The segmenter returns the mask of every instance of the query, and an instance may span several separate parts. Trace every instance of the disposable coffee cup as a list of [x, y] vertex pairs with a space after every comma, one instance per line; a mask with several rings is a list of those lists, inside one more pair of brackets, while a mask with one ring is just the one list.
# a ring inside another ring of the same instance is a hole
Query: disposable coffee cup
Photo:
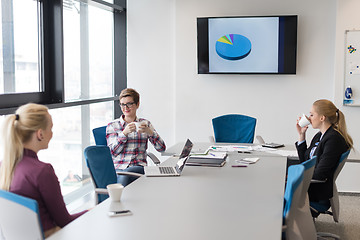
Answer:
[[302, 126], [302, 128], [310, 124], [310, 122], [306, 115], [304, 113], [298, 123], [301, 128]]
[[124, 186], [122, 184], [118, 183], [114, 184], [111, 184], [107, 185], [108, 192], [110, 197], [111, 201], [115, 202], [119, 202], [121, 198], [122, 192], [124, 188]]

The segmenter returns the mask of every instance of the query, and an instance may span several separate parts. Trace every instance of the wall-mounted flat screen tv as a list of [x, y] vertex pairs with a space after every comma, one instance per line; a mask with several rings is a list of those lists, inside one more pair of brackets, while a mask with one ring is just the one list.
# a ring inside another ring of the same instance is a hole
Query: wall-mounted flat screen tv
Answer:
[[250, 16], [228, 17], [211, 17], [197, 18], [197, 36], [198, 58], [198, 74], [205, 74], [296, 74], [297, 29], [297, 15], [290, 16]]

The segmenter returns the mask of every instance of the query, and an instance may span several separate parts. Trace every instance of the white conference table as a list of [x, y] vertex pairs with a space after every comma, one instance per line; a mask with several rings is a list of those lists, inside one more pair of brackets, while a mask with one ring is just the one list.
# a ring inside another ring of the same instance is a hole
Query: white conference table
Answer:
[[[114, 204], [108, 199], [103, 202], [50, 237], [49, 240], [64, 239], [104, 239], [109, 240], [113, 239], [140, 240], [146, 239], [177, 240], [194, 239], [198, 240], [241, 239], [281, 239], [283, 202], [284, 186], [285, 188], [286, 157], [260, 153], [260, 161], [245, 168], [235, 168], [231, 167], [235, 159], [248, 156], [248, 154], [229, 153], [225, 166], [219, 168], [213, 167], [185, 166], [181, 177], [142, 177], [125, 188], [120, 203]], [[107, 213], [111, 209], [122, 209], [130, 209], [134, 214], [130, 216], [108, 217]], [[175, 159], [169, 159], [166, 164], [171, 164]]]

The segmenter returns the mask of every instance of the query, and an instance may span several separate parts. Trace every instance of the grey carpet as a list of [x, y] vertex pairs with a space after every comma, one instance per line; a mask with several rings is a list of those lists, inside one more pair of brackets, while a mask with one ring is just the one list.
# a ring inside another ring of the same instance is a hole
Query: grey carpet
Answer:
[[317, 232], [327, 232], [339, 235], [342, 240], [360, 240], [360, 194], [340, 194], [339, 198], [340, 200], [340, 215], [338, 223], [334, 222], [332, 216], [328, 215], [322, 214], [316, 219], [315, 224]]

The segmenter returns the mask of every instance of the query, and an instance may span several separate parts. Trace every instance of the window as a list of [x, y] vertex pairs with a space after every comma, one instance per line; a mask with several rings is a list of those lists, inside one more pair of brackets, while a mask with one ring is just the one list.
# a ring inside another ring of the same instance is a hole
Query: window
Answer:
[[64, 7], [64, 49], [65, 97], [65, 101], [84, 100], [97, 98], [112, 97], [114, 91], [113, 82], [113, 13], [109, 11], [92, 6], [85, 3], [73, 2], [72, 5]]
[[41, 91], [40, 71], [39, 56], [39, 34], [38, 36], [39, 20], [38, 16], [39, 10], [39, 3], [36, 1], [22, 0], [12, 1], [7, 0], [1, 1], [0, 22], [0, 94], [35, 92]]
[[120, 114], [119, 109], [114, 103], [118, 98], [116, 94], [126, 87], [126, 14], [123, 7], [127, 4], [125, 0], [108, 1], [94, 0], [54, 0], [50, 1], [34, 0], [1, 0], [0, 20], [0, 125], [5, 115], [13, 113], [18, 106], [30, 102], [40, 103], [48, 106], [54, 122], [53, 130], [54, 134], [48, 149], [39, 152], [39, 157], [42, 161], [51, 163], [59, 179], [64, 195], [72, 196], [80, 188], [85, 184], [89, 183], [89, 176], [83, 155], [84, 148], [94, 143], [91, 129], [105, 125]]
[[[51, 163], [61, 184], [62, 192], [65, 195], [71, 193], [89, 182], [89, 173], [84, 160], [83, 151], [86, 146], [95, 145], [91, 132], [93, 128], [105, 125], [113, 119], [113, 101], [109, 102], [97, 103], [94, 104], [55, 109], [49, 110], [53, 120], [53, 137], [49, 145], [48, 149], [39, 152], [39, 159], [45, 162]], [[90, 116], [85, 121], [84, 116]]]

